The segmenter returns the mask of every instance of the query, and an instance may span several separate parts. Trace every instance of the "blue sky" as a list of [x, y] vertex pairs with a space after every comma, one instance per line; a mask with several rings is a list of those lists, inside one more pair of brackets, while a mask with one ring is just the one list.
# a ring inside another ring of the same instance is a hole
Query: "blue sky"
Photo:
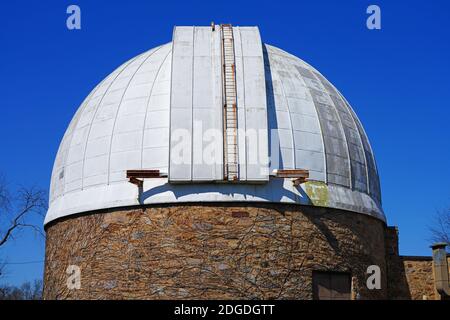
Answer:
[[[3, 3], [0, 13], [0, 170], [13, 185], [35, 185], [48, 189], [53, 161], [60, 141], [68, 124], [79, 105], [92, 88], [124, 61], [148, 49], [170, 41], [173, 25], [209, 25], [211, 21], [241, 25], [259, 25], [264, 42], [277, 46], [305, 60], [324, 74], [345, 96], [353, 106], [364, 125], [375, 153], [381, 178], [383, 205], [389, 225], [399, 225], [401, 253], [405, 255], [430, 255], [428, 226], [435, 211], [450, 206], [450, 142], [450, 21], [450, 3], [446, 1], [365, 1], [361, 0], [271, 1], [105, 1], [10, 1]], [[0, 257], [11, 262], [43, 261], [45, 241], [28, 232], [24, 232], [0, 252]], [[10, 264], [5, 282], [15, 284], [42, 277], [43, 262], [26, 264]], [[66, 28], [66, 8], [71, 4], [79, 4], [82, 14], [82, 30], [70, 31]], [[366, 8], [371, 4], [379, 5], [382, 13], [382, 30], [366, 29]]]

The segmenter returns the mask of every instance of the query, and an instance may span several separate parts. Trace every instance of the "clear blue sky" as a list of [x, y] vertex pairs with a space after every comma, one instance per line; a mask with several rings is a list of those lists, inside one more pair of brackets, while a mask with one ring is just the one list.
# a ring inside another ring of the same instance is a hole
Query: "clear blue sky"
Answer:
[[[353, 106], [364, 125], [374, 149], [381, 177], [383, 205], [389, 224], [399, 226], [401, 253], [407, 255], [430, 255], [427, 226], [435, 210], [450, 206], [450, 122], [450, 1], [363, 0], [269, 1], [106, 1], [58, 0], [54, 1], [4, 1], [0, 13], [0, 171], [7, 175], [9, 181], [16, 184], [35, 185], [48, 189], [53, 161], [60, 141], [68, 124], [79, 105], [92, 88], [122, 62], [148, 49], [170, 41], [173, 25], [208, 25], [212, 21], [237, 25], [259, 25], [264, 41], [300, 57], [315, 67], [340, 89]], [[40, 261], [44, 256], [44, 241], [26, 232], [0, 251], [0, 257], [12, 262]], [[9, 265], [6, 281], [13, 284], [42, 277], [43, 263]], [[71, 4], [80, 5], [82, 13], [82, 31], [69, 31], [66, 27], [66, 7]], [[371, 31], [366, 28], [366, 9], [369, 4], [378, 4], [382, 11], [382, 31]]]

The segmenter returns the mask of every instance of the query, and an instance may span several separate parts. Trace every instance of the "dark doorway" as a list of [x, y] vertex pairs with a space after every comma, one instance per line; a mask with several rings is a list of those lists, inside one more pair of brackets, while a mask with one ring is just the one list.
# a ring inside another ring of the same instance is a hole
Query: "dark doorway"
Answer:
[[318, 300], [351, 300], [351, 277], [350, 273], [332, 272], [313, 271], [313, 299]]

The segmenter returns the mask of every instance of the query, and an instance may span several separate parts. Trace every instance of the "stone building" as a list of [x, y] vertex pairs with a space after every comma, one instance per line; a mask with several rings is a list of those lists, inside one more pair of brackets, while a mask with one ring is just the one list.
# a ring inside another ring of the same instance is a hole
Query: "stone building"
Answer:
[[[94, 88], [79, 108], [65, 133], [56, 157], [51, 181], [50, 204], [44, 225], [47, 232], [44, 295], [48, 299], [406, 299], [438, 299], [431, 258], [399, 257], [397, 229], [387, 226], [382, 206], [379, 178], [373, 151], [362, 125], [349, 103], [322, 74], [302, 60], [280, 49], [263, 43], [257, 27], [237, 27], [213, 24], [207, 27], [175, 27], [172, 41], [143, 53], [124, 63]], [[368, 288], [369, 266], [375, 266], [375, 288]]]

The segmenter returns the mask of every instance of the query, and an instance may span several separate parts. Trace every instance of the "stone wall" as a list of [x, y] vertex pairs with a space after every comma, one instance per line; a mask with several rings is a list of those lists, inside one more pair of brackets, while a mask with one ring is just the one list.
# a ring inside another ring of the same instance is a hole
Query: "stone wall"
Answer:
[[[44, 285], [44, 298], [49, 299], [286, 299], [312, 299], [312, 270], [322, 270], [352, 272], [354, 292], [364, 299], [387, 299], [387, 287], [385, 255], [385, 226], [383, 222], [369, 216], [338, 210], [292, 205], [270, 204], [219, 204], [205, 205], [154, 206], [145, 208], [113, 210], [69, 217], [47, 225], [46, 259]], [[382, 275], [382, 290], [366, 290], [366, 268], [374, 264], [380, 266]], [[70, 264], [81, 267], [81, 289], [68, 289], [66, 283], [68, 276], [65, 271]]]
[[437, 292], [436, 293], [434, 282], [432, 257], [412, 257], [400, 256], [401, 260], [403, 264], [410, 294], [410, 298], [414, 300], [424, 300], [422, 299], [433, 300], [441, 298]]
[[411, 294], [403, 262], [399, 254], [398, 239], [398, 231], [397, 227], [386, 227], [386, 259], [387, 269], [388, 293], [389, 299], [410, 300], [411, 298]]
[[[442, 298], [435, 289], [432, 257], [420, 256], [400, 256], [398, 246], [398, 229], [395, 227], [388, 227], [386, 231], [386, 245], [387, 259], [386, 257], [388, 276], [388, 294], [390, 299], [415, 300], [438, 300]], [[448, 257], [449, 264], [450, 266], [450, 257]]]

